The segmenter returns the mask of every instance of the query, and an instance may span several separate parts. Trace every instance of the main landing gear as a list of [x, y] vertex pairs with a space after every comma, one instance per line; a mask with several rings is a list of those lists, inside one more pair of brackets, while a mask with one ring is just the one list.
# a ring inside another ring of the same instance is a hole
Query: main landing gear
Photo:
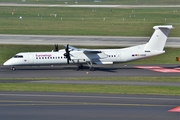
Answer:
[[87, 62], [88, 67], [89, 65], [89, 70], [92, 71], [94, 71], [94, 68], [92, 62], [90, 61], [91, 62]]
[[78, 67], [78, 70], [83, 70], [83, 65], [81, 63]]
[[[92, 62], [87, 62], [88, 67], [89, 65], [89, 70], [92, 71], [94, 71], [94, 68]], [[84, 67], [81, 63], [78, 67], [78, 70], [83, 70]]]

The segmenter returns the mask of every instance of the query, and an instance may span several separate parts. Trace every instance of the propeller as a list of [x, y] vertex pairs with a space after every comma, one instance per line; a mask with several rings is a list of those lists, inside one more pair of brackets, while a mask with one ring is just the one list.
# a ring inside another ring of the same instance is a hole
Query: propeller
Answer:
[[53, 45], [55, 46], [55, 50], [53, 51], [58, 52], [59, 51], [58, 44]]
[[71, 61], [69, 48], [69, 44], [68, 43], [65, 49], [66, 54], [65, 52], [64, 55], [67, 59], [67, 63], [68, 65], [70, 60]]

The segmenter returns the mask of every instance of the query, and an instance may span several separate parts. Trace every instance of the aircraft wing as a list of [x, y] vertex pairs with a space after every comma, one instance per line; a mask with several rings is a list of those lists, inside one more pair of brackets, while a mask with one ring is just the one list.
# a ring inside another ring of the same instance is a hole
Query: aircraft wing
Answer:
[[[101, 51], [94, 50], [86, 49], [78, 48], [71, 46], [69, 46], [69, 49], [72, 51], [84, 51], [82, 52], [86, 54], [87, 52], [87, 54], [90, 53], [88, 54], [93, 53], [101, 53]], [[65, 49], [67, 46], [64, 45]]]
[[83, 51], [83, 52], [86, 56], [92, 60], [93, 59], [103, 59], [108, 57], [109, 56], [102, 51], [98, 50], [87, 50], [89, 49]]
[[[75, 56], [81, 56], [85, 55], [87, 57], [92, 60], [95, 59], [103, 59], [108, 57], [108, 55], [103, 52], [104, 51], [96, 50], [86, 49], [76, 48], [72, 46], [69, 46], [69, 48], [71, 52], [71, 58], [75, 60], [76, 58], [76, 60], [79, 59], [80, 60], [81, 59], [85, 59], [82, 57], [80, 58], [78, 57]], [[66, 49], [66, 46], [65, 47]]]

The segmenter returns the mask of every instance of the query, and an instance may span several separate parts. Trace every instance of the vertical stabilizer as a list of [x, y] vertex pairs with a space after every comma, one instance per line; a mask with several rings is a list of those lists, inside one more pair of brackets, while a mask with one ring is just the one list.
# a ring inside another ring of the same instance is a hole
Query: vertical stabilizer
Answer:
[[162, 26], [155, 26], [153, 27], [155, 30], [153, 34], [148, 42], [149, 43], [146, 43], [144, 50], [154, 50], [163, 51], [166, 41], [170, 31], [171, 28], [172, 30], [172, 25], [166, 25]]

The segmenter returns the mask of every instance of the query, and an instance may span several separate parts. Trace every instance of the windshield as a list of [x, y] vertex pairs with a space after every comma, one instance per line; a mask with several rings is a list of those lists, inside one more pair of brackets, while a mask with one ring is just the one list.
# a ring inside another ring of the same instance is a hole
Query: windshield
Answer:
[[23, 55], [16, 55], [12, 58], [23, 58]]

